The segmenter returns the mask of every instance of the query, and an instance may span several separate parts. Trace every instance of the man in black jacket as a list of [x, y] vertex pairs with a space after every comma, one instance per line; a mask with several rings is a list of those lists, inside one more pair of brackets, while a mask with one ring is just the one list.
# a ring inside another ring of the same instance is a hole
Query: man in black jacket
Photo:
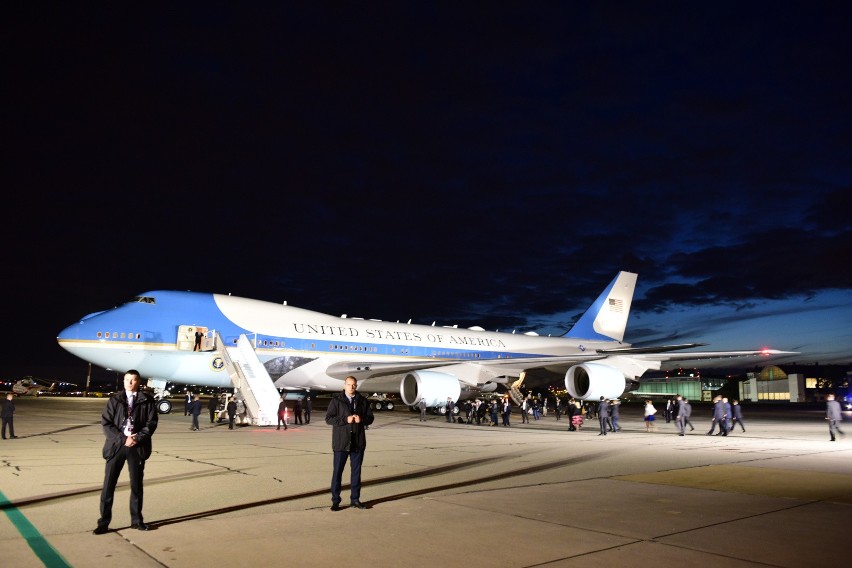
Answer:
[[158, 415], [154, 398], [140, 391], [141, 377], [138, 371], [131, 369], [124, 374], [124, 390], [111, 396], [102, 414], [101, 423], [106, 439], [103, 449], [103, 456], [106, 461], [105, 476], [100, 501], [100, 514], [94, 534], [103, 534], [107, 532], [112, 516], [112, 508], [117, 481], [125, 463], [127, 463], [130, 477], [130, 505], [131, 527], [142, 531], [150, 529], [144, 522], [142, 514], [143, 498], [143, 478], [145, 462], [152, 452], [151, 438], [158, 425]]
[[229, 425], [229, 429], [234, 429], [234, 423], [237, 412], [237, 404], [235, 399], [232, 395], [229, 400], [226, 406], [228, 417]]
[[208, 407], [210, 419], [210, 423], [214, 423], [216, 420], [216, 412], [218, 408], [219, 400], [218, 396], [214, 394], [208, 401]]
[[6, 439], [7, 426], [8, 426], [9, 434], [11, 439], [17, 438], [14, 432], [14, 424], [13, 420], [14, 416], [15, 406], [13, 401], [14, 397], [14, 393], [8, 393], [2, 403], [2, 410], [0, 410], [0, 416], [2, 419], [2, 439]]
[[366, 443], [366, 428], [375, 421], [371, 407], [366, 398], [356, 392], [357, 386], [357, 378], [350, 376], [345, 379], [344, 392], [336, 395], [330, 401], [325, 420], [328, 425], [333, 426], [332, 439], [332, 446], [334, 457], [331, 485], [332, 511], [340, 511], [342, 476], [348, 459], [350, 462], [350, 501], [352, 507], [360, 509], [367, 508], [360, 501], [361, 471]]
[[190, 414], [192, 417], [192, 425], [191, 430], [195, 431], [199, 431], [199, 424], [198, 420], [202, 410], [202, 407], [199, 394], [193, 395], [193, 400], [190, 406]]

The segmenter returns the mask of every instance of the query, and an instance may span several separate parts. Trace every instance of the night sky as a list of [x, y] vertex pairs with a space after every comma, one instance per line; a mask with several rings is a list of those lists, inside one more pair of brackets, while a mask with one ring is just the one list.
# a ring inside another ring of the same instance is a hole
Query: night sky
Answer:
[[75, 381], [85, 378], [86, 364], [58, 347], [55, 334], [86, 314], [113, 307], [146, 290], [186, 289], [259, 298], [338, 315], [557, 334], [565, 331], [621, 269], [640, 274], [625, 341], [640, 345], [705, 341], [711, 350], [773, 348], [802, 352], [779, 362], [852, 364], [852, 7], [840, 2], [716, 2], [308, 3], [47, 5], [23, 2], [3, 9], [2, 167], [4, 256], [2, 310], [8, 328], [0, 379], [29, 375]]

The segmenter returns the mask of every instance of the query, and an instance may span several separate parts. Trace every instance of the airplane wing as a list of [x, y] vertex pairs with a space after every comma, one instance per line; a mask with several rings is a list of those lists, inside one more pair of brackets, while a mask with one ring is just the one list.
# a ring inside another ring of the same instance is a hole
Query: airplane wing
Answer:
[[695, 346], [697, 344], [691, 344], [684, 346], [665, 346], [657, 348], [631, 348], [604, 350], [598, 351], [592, 354], [575, 354], [564, 356], [553, 356], [509, 359], [494, 359], [480, 360], [473, 363], [485, 366], [528, 371], [535, 369], [547, 369], [553, 371], [566, 371], [571, 366], [587, 362], [605, 360], [611, 357], [617, 357], [625, 359], [633, 359], [645, 362], [660, 362], [717, 359], [728, 358], [779, 355], [795, 354], [799, 352], [784, 351], [767, 349], [748, 351], [721, 351], [687, 352], [672, 353], [676, 349], [682, 349]]
[[573, 365], [615, 357], [631, 358], [648, 362], [662, 362], [792, 354], [796, 352], [765, 349], [761, 350], [743, 351], [673, 352], [677, 350], [690, 348], [701, 344], [687, 344], [655, 347], [613, 349], [586, 354], [574, 354], [563, 356], [552, 356], [469, 360], [457, 359], [425, 360], [410, 362], [378, 362], [350, 361], [336, 362], [327, 368], [327, 375], [341, 379], [351, 375], [357, 377], [359, 382], [368, 381], [373, 388], [377, 388], [379, 383], [387, 383], [397, 387], [400, 376], [412, 371], [434, 369], [462, 364], [489, 368], [503, 374], [514, 374], [535, 369], [545, 369], [555, 372], [565, 372]]
[[342, 380], [351, 375], [355, 376], [360, 379], [367, 378], [377, 378], [389, 375], [396, 375], [410, 371], [433, 368], [458, 364], [461, 360], [443, 360], [439, 361], [429, 360], [428, 361], [406, 362], [391, 362], [347, 361], [337, 362], [329, 366], [326, 371], [328, 375]]
[[639, 359], [665, 362], [672, 361], [701, 360], [714, 359], [759, 356], [794, 355], [800, 352], [775, 350], [771, 349], [763, 349], [750, 351], [745, 350], [735, 351], [718, 351], [696, 352], [664, 353], [642, 353], [630, 355]]

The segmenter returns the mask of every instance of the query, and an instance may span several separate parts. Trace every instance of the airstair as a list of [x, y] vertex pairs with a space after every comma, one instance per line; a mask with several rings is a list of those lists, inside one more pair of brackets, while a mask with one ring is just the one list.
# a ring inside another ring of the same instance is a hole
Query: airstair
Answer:
[[235, 390], [235, 395], [243, 400], [246, 408], [246, 416], [251, 424], [260, 426], [271, 425], [277, 425], [277, 414], [280, 396], [263, 364], [258, 358], [253, 344], [244, 333], [240, 335], [235, 346], [225, 346], [220, 334], [216, 331], [216, 342], [219, 353], [221, 353]]
[[524, 396], [519, 389], [513, 386], [509, 386], [508, 392], [511, 398], [515, 405], [520, 406], [523, 404]]
[[519, 379], [515, 381], [508, 386], [508, 392], [511, 398], [516, 405], [521, 406], [523, 402], [524, 397], [520, 389], [524, 381], [525, 377], [525, 370], [520, 373]]

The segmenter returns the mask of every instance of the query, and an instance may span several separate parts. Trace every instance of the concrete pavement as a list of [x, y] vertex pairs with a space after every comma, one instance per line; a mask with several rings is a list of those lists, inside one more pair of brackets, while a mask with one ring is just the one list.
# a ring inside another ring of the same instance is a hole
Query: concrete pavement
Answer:
[[201, 432], [190, 431], [191, 420], [180, 412], [162, 416], [146, 471], [144, 515], [155, 530], [140, 532], [129, 528], [127, 473], [123, 473], [117, 492], [111, 533], [93, 536], [103, 472], [99, 418], [105, 399], [16, 398], [16, 440], [0, 440], [0, 547], [3, 566], [160, 566], [175, 567], [295, 564], [299, 566], [466, 566], [483, 564], [491, 567], [646, 566], [654, 561], [682, 566], [845, 566], [852, 515], [852, 435], [831, 443], [821, 412], [763, 412], [757, 407], [745, 407], [746, 432], [723, 437], [705, 435], [710, 418], [694, 412], [696, 431], [680, 438], [672, 425], [659, 420], [657, 433], [645, 433], [639, 405], [623, 405], [620, 433], [597, 437], [596, 421], [579, 432], [567, 432], [567, 423], [550, 416], [526, 426], [514, 421], [512, 428], [448, 424], [439, 416], [424, 422], [405, 408], [379, 413], [369, 432], [362, 499], [370, 509], [330, 512], [331, 434], [323, 420], [324, 408], [315, 408], [312, 424], [281, 430], [245, 426], [232, 431], [201, 416]]

